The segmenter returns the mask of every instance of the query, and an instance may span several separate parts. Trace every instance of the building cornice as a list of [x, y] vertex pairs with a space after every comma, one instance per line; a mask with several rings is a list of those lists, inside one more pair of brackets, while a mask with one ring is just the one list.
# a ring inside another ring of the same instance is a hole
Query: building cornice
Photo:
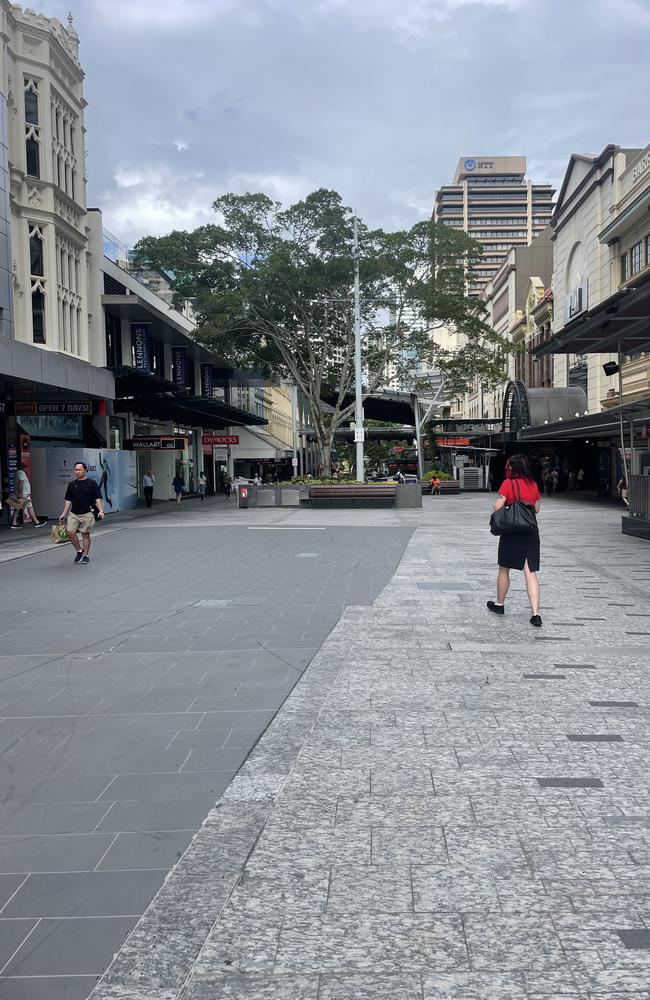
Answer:
[[9, 0], [0, 0], [3, 9], [14, 30], [23, 32], [46, 41], [52, 48], [65, 65], [68, 72], [76, 77], [76, 82], [81, 84], [85, 78], [85, 74], [78, 60], [70, 51], [67, 45], [73, 45], [72, 41], [65, 41], [68, 37], [66, 30], [60, 21], [10, 3]]

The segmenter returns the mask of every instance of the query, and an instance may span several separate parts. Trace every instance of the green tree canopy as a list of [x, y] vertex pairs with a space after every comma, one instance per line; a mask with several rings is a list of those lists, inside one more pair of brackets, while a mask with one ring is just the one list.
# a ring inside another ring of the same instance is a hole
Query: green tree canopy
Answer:
[[[197, 337], [219, 358], [238, 367], [261, 367], [271, 380], [291, 379], [304, 394], [325, 470], [329, 471], [334, 430], [353, 418], [354, 344], [352, 297], [354, 265], [352, 213], [335, 191], [320, 189], [286, 209], [262, 193], [227, 194], [214, 201], [216, 222], [189, 232], [175, 231], [165, 237], [144, 237], [135, 248], [137, 262], [172, 273], [177, 300], [191, 299], [198, 319]], [[359, 222], [361, 300], [362, 304], [364, 391], [371, 394], [392, 379], [401, 384], [410, 378], [423, 360], [444, 375], [449, 396], [463, 393], [477, 376], [486, 386], [495, 384], [503, 378], [503, 341], [485, 322], [481, 301], [465, 295], [470, 273], [480, 258], [481, 246], [461, 232], [426, 220], [398, 233], [371, 229]], [[453, 351], [436, 342], [435, 330], [444, 326], [462, 332], [462, 345]]]

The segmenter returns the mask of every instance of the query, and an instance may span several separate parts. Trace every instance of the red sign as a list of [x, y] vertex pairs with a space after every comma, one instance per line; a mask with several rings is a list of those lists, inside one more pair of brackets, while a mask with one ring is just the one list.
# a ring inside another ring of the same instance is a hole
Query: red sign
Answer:
[[27, 434], [20, 434], [20, 460], [24, 471], [31, 486], [32, 476], [32, 468], [31, 449], [30, 436]]
[[642, 429], [642, 439], [649, 439], [650, 437], [650, 424], [646, 424]]
[[202, 444], [205, 446], [230, 446], [239, 445], [240, 439], [240, 435], [214, 434], [203, 434], [202, 439]]
[[436, 438], [436, 446], [442, 446], [455, 447], [459, 446], [461, 447], [470, 445], [470, 437], [447, 437], [445, 438]]

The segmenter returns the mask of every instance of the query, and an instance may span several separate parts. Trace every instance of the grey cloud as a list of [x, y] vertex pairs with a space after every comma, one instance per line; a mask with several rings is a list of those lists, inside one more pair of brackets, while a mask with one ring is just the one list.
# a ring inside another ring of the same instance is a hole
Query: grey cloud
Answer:
[[[317, 185], [333, 186], [374, 225], [405, 226], [430, 213], [435, 187], [451, 178], [458, 155], [527, 154], [531, 178], [559, 182], [572, 151], [598, 152], [608, 141], [643, 146], [649, 139], [643, 86], [650, 35], [650, 17], [644, 0], [397, 0], [160, 0], [80, 0], [75, 14], [86, 78], [90, 202], [103, 208], [107, 226], [128, 242], [149, 231], [196, 224], [210, 217], [210, 201], [227, 189], [263, 188], [277, 198], [298, 197]], [[65, 19], [70, 0], [40, 0], [45, 11]]]

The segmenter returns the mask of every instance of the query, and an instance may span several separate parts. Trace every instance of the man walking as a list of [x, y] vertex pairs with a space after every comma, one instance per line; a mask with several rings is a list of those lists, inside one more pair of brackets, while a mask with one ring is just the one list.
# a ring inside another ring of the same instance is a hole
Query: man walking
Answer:
[[147, 509], [152, 507], [153, 493], [155, 481], [155, 478], [151, 470], [148, 470], [143, 477], [143, 487], [146, 505]]
[[[74, 466], [75, 479], [70, 482], [66, 490], [64, 508], [59, 519], [61, 521], [67, 518], [67, 529], [69, 539], [76, 551], [74, 562], [88, 564], [92, 530], [95, 522], [93, 507], [97, 508], [99, 520], [104, 518], [104, 512], [100, 488], [95, 480], [87, 478], [87, 465], [83, 462], [77, 462]], [[78, 536], [80, 531], [82, 538], [81, 545]]]

